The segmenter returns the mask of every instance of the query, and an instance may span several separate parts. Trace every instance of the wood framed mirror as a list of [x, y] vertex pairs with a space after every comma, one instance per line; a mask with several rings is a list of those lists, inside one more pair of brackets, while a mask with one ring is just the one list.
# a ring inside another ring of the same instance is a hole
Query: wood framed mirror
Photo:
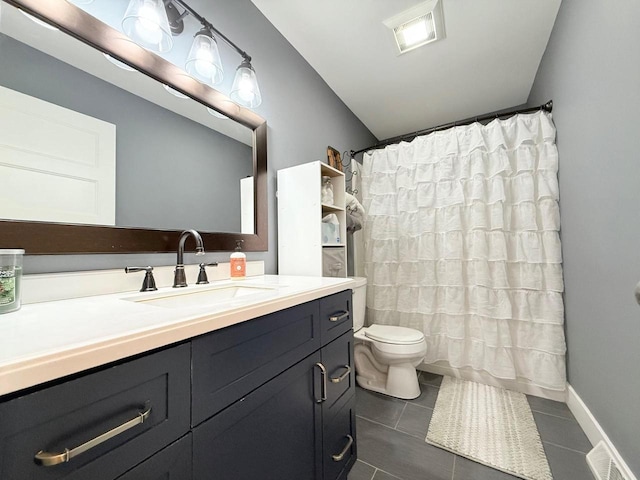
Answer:
[[[6, 3], [42, 20], [92, 48], [132, 67], [151, 79], [176, 91], [202, 106], [221, 114], [237, 124], [249, 129], [253, 170], [253, 228], [248, 230], [252, 233], [206, 231], [199, 227], [207, 251], [230, 251], [235, 248], [237, 240], [244, 240], [243, 251], [264, 251], [268, 250], [267, 173], [267, 125], [264, 119], [250, 110], [235, 104], [221, 92], [200, 83], [187, 75], [180, 68], [131, 42], [125, 35], [65, 0], [1, 0], [0, 9]], [[192, 225], [181, 225], [175, 228], [163, 228], [110, 225], [92, 225], [69, 222], [21, 220], [2, 215], [0, 209], [0, 248], [23, 247], [27, 254], [76, 254], [173, 252], [176, 248], [180, 231]], [[176, 184], [174, 189], [167, 188], [159, 194], [166, 198], [179, 203], [182, 191], [192, 188], [189, 184]], [[226, 205], [186, 205], [180, 208], [209, 210], [213, 208], [226, 209]]]

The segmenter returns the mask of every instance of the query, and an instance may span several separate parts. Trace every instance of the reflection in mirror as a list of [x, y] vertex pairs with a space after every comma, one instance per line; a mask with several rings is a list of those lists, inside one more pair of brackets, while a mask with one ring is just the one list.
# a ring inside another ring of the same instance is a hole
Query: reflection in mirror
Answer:
[[[68, 25], [54, 17], [54, 22], [77, 37], [100, 47], [105, 53], [94, 49], [60, 31], [52, 31], [39, 27], [12, 7], [0, 2], [0, 86], [0, 122], [11, 127], [6, 135], [19, 140], [13, 148], [22, 152], [15, 161], [4, 161], [12, 155], [4, 155], [0, 169], [12, 168], [27, 177], [25, 185], [15, 184], [13, 192], [23, 192], [17, 214], [6, 208], [13, 200], [0, 198], [0, 218], [135, 227], [131, 232], [82, 230], [92, 236], [122, 239], [122, 243], [113, 247], [114, 240], [105, 241], [105, 246], [85, 246], [78, 242], [69, 250], [37, 247], [33, 253], [54, 253], [120, 251], [171, 251], [171, 232], [152, 233], [157, 229], [178, 230], [193, 228], [206, 232], [238, 232], [233, 235], [208, 234], [215, 243], [209, 250], [228, 250], [242, 232], [247, 251], [266, 249], [266, 212], [260, 203], [266, 198], [266, 131], [264, 120], [218, 93], [199, 84], [182, 72], [145, 52], [138, 53], [145, 70], [161, 82], [135, 71], [125, 71], [104, 59], [106, 53], [136, 65], [121, 49], [99, 45], [106, 38], [119, 45], [129, 40], [105, 27], [97, 26], [85, 15], [79, 17], [92, 26]], [[113, 170], [101, 176], [115, 176], [115, 187], [79, 175], [42, 167], [48, 158], [69, 159], [76, 167], [83, 162], [100, 163], [78, 153], [78, 145], [92, 146], [87, 138], [97, 138], [93, 150], [116, 158]], [[87, 219], [83, 210], [98, 210], [90, 203], [111, 187], [114, 191], [115, 205], [111, 205], [111, 218]], [[62, 9], [74, 8], [63, 2], [56, 8], [39, 6], [36, 1], [4, 1], [33, 8], [32, 13], [55, 15]], [[48, 223], [10, 222], [13, 226], [25, 232], [39, 232], [39, 226], [53, 225], [47, 232], [64, 232], [63, 227]], [[75, 189], [67, 187], [72, 176], [85, 186], [83, 200], [74, 200], [67, 195]], [[36, 104], [35, 111], [15, 109], [15, 98], [21, 96]], [[33, 118], [58, 119], [56, 130], [48, 131]], [[44, 175], [54, 179], [48, 187], [33, 189], [41, 183], [33, 178]], [[97, 122], [108, 132], [104, 138], [97, 136], [92, 124]], [[53, 209], [58, 216], [61, 205], [71, 213], [68, 217], [50, 216]], [[32, 126], [30, 130], [19, 132], [20, 123]], [[76, 118], [70, 124], [61, 112]], [[185, 97], [186, 92], [197, 101]], [[44, 206], [45, 213], [36, 212]]]
[[237, 123], [213, 117], [203, 105], [168, 94], [161, 84], [138, 72], [127, 72], [107, 62], [101, 53], [59, 31], [44, 30], [14, 8], [4, 6], [0, 25], [0, 84], [10, 88], [0, 89], [0, 142], [4, 146], [2, 174], [13, 176], [12, 188], [0, 192], [0, 218], [98, 224], [163, 229], [195, 228], [204, 231], [253, 233], [253, 218], [247, 219], [248, 203], [253, 208], [253, 196], [241, 195], [241, 180], [253, 176], [252, 130]]

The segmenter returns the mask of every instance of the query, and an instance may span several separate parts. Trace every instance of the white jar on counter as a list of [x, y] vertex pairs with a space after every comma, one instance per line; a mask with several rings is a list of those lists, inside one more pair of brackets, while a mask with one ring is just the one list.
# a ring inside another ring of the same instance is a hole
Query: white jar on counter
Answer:
[[26, 252], [22, 249], [0, 249], [0, 314], [12, 312], [21, 308], [21, 283], [23, 254]]

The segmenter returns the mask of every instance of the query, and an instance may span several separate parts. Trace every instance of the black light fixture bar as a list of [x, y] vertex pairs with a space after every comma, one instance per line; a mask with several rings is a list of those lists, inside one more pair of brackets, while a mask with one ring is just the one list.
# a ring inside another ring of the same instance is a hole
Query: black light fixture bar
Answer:
[[226, 36], [211, 24], [207, 19], [203, 17], [199, 14], [183, 0], [169, 0], [169, 3], [174, 3], [179, 5], [187, 12], [191, 15], [203, 25], [203, 27], [207, 28], [211, 30], [219, 37], [235, 50], [238, 54], [242, 56], [245, 61], [251, 62], [251, 56], [241, 49], [233, 42]]

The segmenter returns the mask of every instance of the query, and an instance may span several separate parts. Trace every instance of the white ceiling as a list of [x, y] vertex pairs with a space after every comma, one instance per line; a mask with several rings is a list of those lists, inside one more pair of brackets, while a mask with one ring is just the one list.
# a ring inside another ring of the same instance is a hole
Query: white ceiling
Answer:
[[526, 102], [555, 20], [561, 0], [442, 0], [446, 38], [399, 56], [391, 31], [383, 25], [383, 21], [417, 4], [423, 0], [329, 0], [311, 1], [289, 0], [251, 0], [267, 18], [302, 55], [342, 100], [379, 140], [482, 114], [520, 105]]

